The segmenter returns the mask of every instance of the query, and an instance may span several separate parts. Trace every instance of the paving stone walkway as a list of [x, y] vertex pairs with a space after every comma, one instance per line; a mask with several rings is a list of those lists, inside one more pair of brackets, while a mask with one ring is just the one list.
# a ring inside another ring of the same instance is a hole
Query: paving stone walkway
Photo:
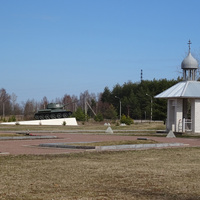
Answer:
[[[54, 148], [42, 147], [38, 146], [41, 144], [48, 143], [58, 143], [81, 142], [92, 142], [109, 141], [132, 140], [137, 140], [138, 136], [124, 136], [112, 134], [105, 134], [101, 135], [95, 134], [89, 134], [83, 133], [85, 134], [77, 133], [39, 133], [35, 134], [41, 138], [37, 139], [33, 139], [35, 140], [30, 139], [16, 140], [17, 139], [9, 140], [0, 140], [0, 155], [14, 155], [31, 154], [35, 155], [48, 154], [57, 154], [77, 152], [91, 151], [95, 151], [97, 150], [79, 149]], [[156, 141], [160, 143], [167, 143], [171, 144], [174, 143], [178, 143], [185, 144], [180, 146], [176, 146], [176, 148], [183, 147], [200, 147], [200, 139], [175, 138], [157, 137], [149, 137], [148, 135], [148, 138]], [[58, 138], [57, 139], [53, 137], [53, 138], [48, 139], [44, 137], [40, 137], [41, 136], [55, 136]], [[160, 146], [156, 147], [154, 148], [164, 148]], [[168, 147], [163, 147], [168, 149], [170, 145], [169, 144]]]

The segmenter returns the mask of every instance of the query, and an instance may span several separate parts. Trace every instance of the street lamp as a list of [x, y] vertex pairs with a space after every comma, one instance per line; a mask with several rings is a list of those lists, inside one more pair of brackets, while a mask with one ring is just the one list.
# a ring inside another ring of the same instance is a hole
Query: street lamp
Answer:
[[147, 93], [145, 94], [151, 98], [151, 122], [152, 120], [152, 101], [153, 103], [152, 97], [148, 94]]
[[2, 99], [3, 109], [3, 119], [5, 116], [5, 102], [11, 97], [9, 96], [6, 98], [0, 98]]
[[115, 98], [119, 99], [120, 105], [120, 122], [121, 120], [121, 99], [119, 97], [115, 96]]

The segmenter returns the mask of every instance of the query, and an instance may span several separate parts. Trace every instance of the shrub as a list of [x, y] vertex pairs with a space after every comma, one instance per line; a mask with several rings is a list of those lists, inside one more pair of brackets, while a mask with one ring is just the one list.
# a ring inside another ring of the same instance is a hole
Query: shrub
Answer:
[[129, 125], [133, 124], [133, 118], [132, 120], [129, 116], [127, 117], [124, 115], [122, 115], [120, 122], [121, 123], [125, 123], [123, 124]]
[[134, 123], [133, 119], [128, 116], [126, 122], [127, 125], [130, 125]]
[[14, 115], [10, 117], [9, 116], [8, 122], [15, 122], [16, 120], [15, 116]]
[[84, 113], [80, 107], [76, 110], [77, 111], [73, 113], [72, 116], [76, 118], [77, 121], [85, 121], [86, 119], [86, 117]]
[[116, 126], [119, 126], [120, 124], [118, 120], [116, 123]]
[[100, 122], [104, 120], [103, 117], [104, 116], [100, 113], [98, 113], [94, 118], [94, 120]]

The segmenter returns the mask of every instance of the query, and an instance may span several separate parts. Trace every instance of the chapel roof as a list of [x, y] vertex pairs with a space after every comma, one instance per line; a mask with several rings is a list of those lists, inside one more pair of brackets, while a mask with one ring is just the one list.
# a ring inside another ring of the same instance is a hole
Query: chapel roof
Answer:
[[161, 93], [155, 96], [155, 98], [188, 98], [200, 98], [200, 82], [198, 81], [182, 81], [169, 88]]

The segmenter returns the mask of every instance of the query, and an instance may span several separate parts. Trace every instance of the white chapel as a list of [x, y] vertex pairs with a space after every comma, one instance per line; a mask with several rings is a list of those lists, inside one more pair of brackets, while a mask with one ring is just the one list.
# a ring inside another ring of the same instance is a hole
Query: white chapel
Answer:
[[167, 99], [167, 116], [166, 127], [167, 131], [179, 132], [182, 133], [187, 132], [200, 133], [200, 83], [197, 79], [198, 62], [192, 55], [190, 51], [190, 47], [191, 43], [189, 39], [188, 45], [189, 43], [189, 51], [187, 57], [182, 61], [181, 66], [183, 73], [183, 81], [180, 82], [159, 94], [154, 97], [157, 98], [163, 98]]

